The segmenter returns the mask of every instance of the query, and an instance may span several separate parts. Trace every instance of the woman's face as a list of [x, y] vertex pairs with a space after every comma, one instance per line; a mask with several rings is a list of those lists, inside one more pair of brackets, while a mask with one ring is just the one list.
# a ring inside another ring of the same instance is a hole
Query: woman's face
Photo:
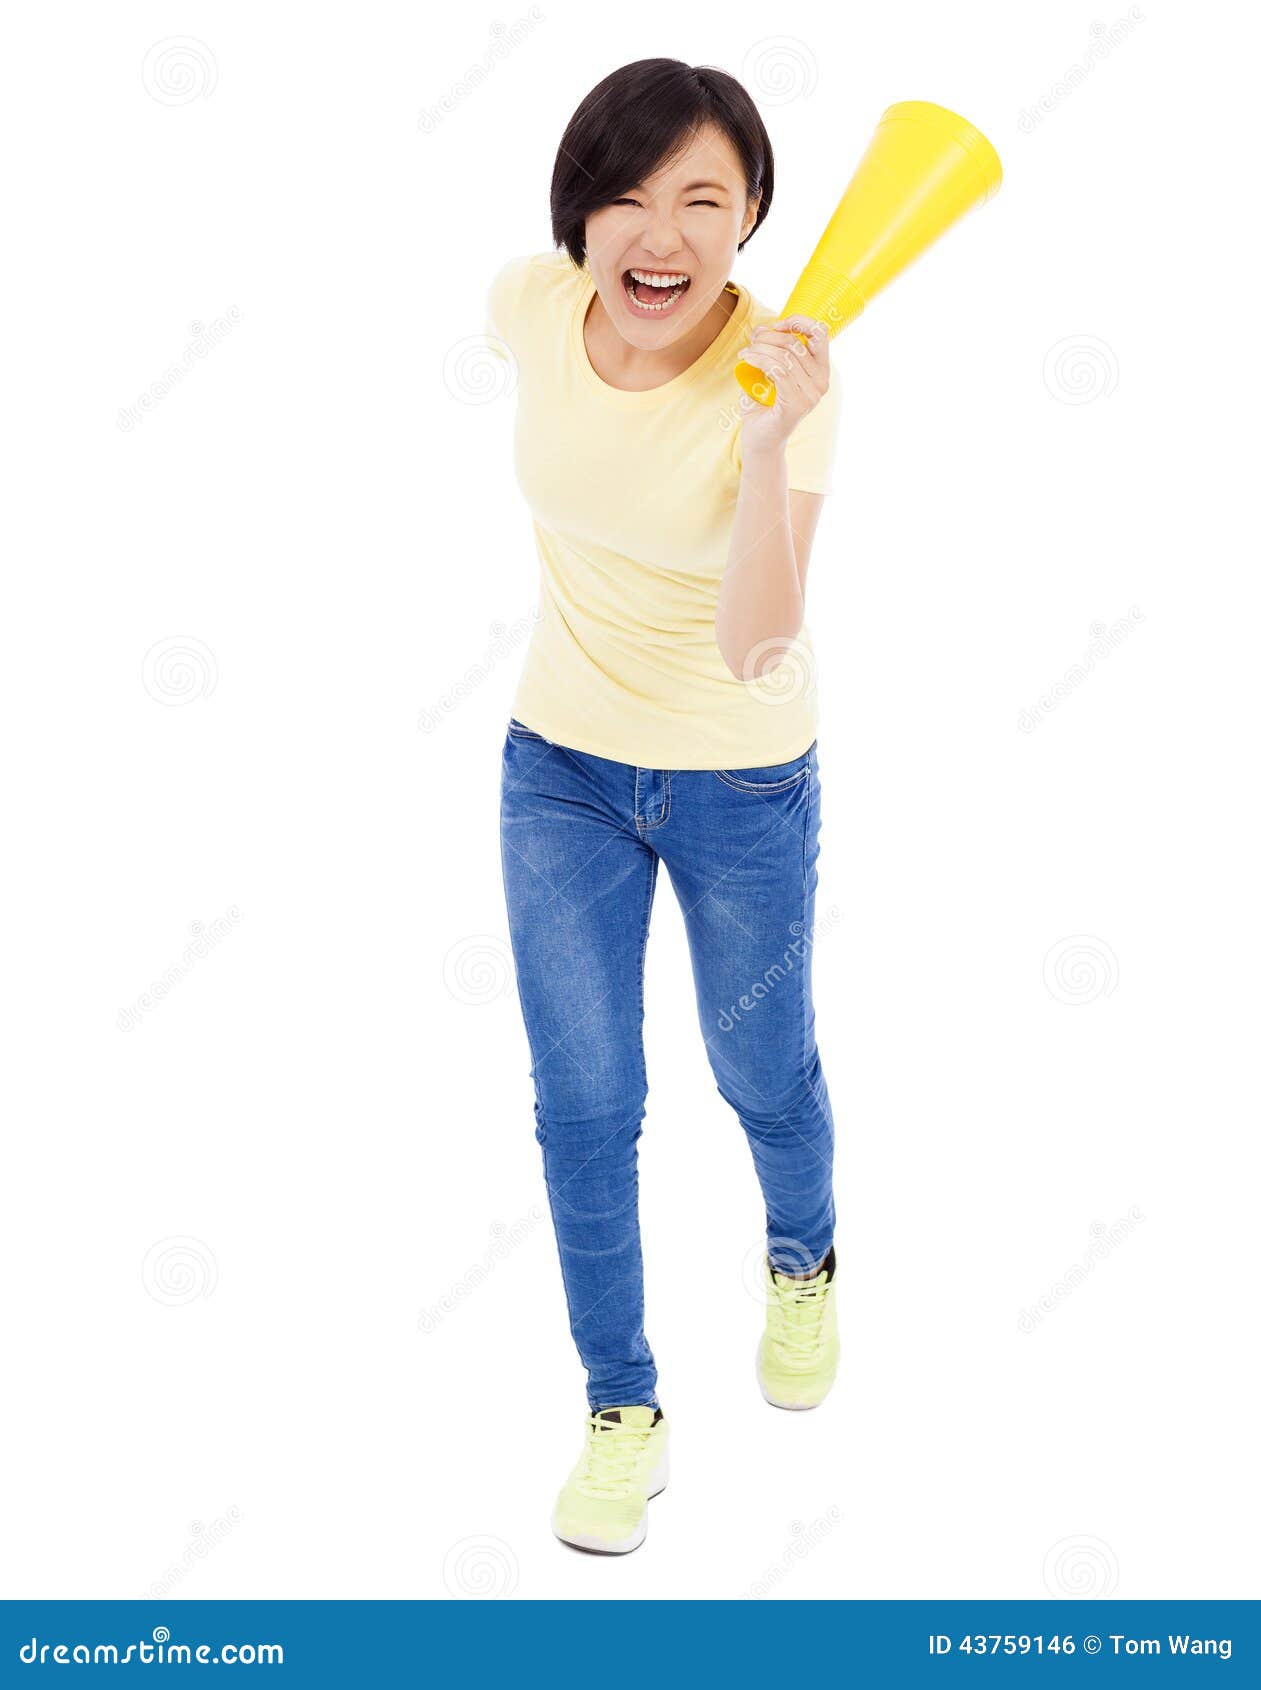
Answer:
[[727, 282], [738, 243], [749, 233], [756, 219], [757, 201], [749, 201], [738, 156], [724, 132], [708, 124], [696, 133], [686, 151], [620, 199], [590, 215], [586, 221], [587, 264], [605, 309], [623, 339], [646, 350], [659, 349], [682, 337], [700, 322]]

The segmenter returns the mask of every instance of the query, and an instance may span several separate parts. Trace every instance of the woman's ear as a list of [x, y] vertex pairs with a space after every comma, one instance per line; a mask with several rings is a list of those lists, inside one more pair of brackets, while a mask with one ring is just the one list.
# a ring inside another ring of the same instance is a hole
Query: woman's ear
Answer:
[[742, 243], [747, 239], [756, 223], [760, 204], [760, 194], [748, 198], [745, 218], [741, 227], [738, 244]]

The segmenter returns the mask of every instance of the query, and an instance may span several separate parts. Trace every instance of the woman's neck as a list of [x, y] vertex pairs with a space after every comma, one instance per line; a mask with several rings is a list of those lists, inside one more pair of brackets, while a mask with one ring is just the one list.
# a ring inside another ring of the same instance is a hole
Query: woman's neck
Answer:
[[656, 351], [646, 351], [627, 342], [614, 327], [597, 290], [594, 294], [582, 327], [587, 356], [596, 374], [610, 386], [629, 391], [643, 391], [662, 386], [689, 368], [718, 337], [738, 303], [738, 294], [727, 285], [695, 327], [679, 339]]

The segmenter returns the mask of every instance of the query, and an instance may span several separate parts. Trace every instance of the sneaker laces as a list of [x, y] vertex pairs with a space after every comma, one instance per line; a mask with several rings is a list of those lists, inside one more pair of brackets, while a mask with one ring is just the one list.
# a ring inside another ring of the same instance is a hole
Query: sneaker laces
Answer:
[[768, 1304], [769, 1337], [786, 1365], [802, 1368], [815, 1364], [821, 1340], [826, 1301], [831, 1288], [831, 1277], [825, 1269], [806, 1281], [777, 1273], [768, 1263], [770, 1293]]
[[618, 1498], [627, 1495], [633, 1487], [636, 1468], [648, 1445], [653, 1427], [635, 1428], [601, 1418], [601, 1411], [589, 1414], [587, 1422], [587, 1439], [581, 1471], [577, 1479], [577, 1486], [583, 1493], [593, 1497]]

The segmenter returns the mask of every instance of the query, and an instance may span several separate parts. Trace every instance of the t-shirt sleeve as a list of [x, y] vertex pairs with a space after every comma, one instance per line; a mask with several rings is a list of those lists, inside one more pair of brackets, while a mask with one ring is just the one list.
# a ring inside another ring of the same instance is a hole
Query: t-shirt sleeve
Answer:
[[829, 495], [833, 488], [833, 466], [838, 434], [840, 390], [837, 374], [833, 368], [827, 392], [811, 412], [806, 415], [789, 436], [785, 448], [789, 489]]
[[492, 280], [486, 296], [484, 318], [484, 331], [492, 352], [507, 359], [520, 357], [521, 303], [531, 261], [527, 256], [511, 260], [500, 269]]

